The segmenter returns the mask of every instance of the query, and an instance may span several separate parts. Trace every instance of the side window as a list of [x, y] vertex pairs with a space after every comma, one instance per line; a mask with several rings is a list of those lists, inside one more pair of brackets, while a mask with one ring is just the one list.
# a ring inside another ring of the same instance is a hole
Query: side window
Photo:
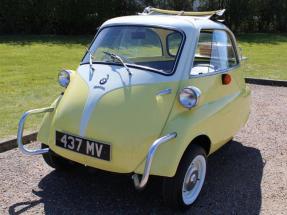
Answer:
[[238, 64], [236, 57], [234, 49], [230, 38], [227, 32], [220, 30], [215, 30], [213, 31], [204, 31], [200, 33], [199, 41], [198, 44], [195, 55], [193, 69], [192, 67], [191, 75], [197, 75], [209, 73], [216, 72], [228, 69]]
[[168, 54], [173, 57], [177, 55], [182, 39], [182, 35], [178, 32], [176, 32], [169, 34], [167, 37], [167, 44]]

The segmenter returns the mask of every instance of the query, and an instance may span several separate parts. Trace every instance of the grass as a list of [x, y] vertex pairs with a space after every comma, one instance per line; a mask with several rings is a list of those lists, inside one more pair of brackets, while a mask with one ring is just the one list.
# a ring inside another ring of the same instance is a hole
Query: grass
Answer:
[[[63, 68], [76, 69], [84, 53], [87, 46], [92, 39], [92, 36], [0, 36], [0, 136], [0, 140], [6, 138], [11, 137], [16, 135], [18, 121], [23, 112], [33, 108], [38, 108], [48, 106], [60, 93], [62, 89], [58, 86], [57, 77], [59, 70]], [[287, 80], [287, 35], [261, 34], [248, 34], [244, 35], [239, 35], [238, 39], [243, 51], [243, 55], [248, 57], [246, 76]], [[28, 132], [36, 130], [41, 120], [41, 116], [35, 116], [27, 121], [26, 128]]]
[[[18, 121], [22, 113], [30, 109], [43, 107], [47, 106], [60, 94], [61, 90], [57, 82], [57, 76], [59, 71], [63, 68], [76, 69], [85, 51], [85, 48], [91, 39], [91, 37], [39, 36], [26, 36], [22, 37], [18, 36], [1, 36], [0, 39], [0, 99], [0, 139], [11, 137], [16, 135]], [[27, 131], [34, 131], [39, 124], [42, 116], [33, 116], [26, 124]]]
[[248, 57], [247, 65], [246, 70], [246, 76], [262, 78], [278, 79], [287, 80], [287, 34], [246, 34], [244, 35], [239, 35], [237, 39], [239, 40], [239, 44], [243, 51], [243, 55]]

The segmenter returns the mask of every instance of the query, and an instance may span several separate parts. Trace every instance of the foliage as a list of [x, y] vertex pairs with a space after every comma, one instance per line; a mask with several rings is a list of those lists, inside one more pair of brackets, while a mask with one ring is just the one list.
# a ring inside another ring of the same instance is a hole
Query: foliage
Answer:
[[0, 0], [0, 33], [19, 33], [42, 34], [95, 34], [97, 28], [106, 20], [112, 17], [134, 14], [136, 10], [135, 1], [129, 0], [122, 1], [112, 0], [108, 1], [104, 0], [27, 0]]
[[145, 0], [144, 4], [162, 8], [170, 9], [183, 10], [192, 10], [197, 9], [201, 11], [207, 10], [211, 10], [226, 9], [225, 20], [226, 24], [235, 32], [287, 32], [287, 1], [285, 0], [217, 0]]
[[96, 29], [106, 20], [113, 17], [128, 15], [132, 15], [142, 11], [144, 7], [149, 5], [162, 8], [180, 10], [191, 10], [195, 9], [202, 10], [211, 10], [225, 8], [227, 9], [225, 19], [227, 24], [233, 31], [240, 32], [287, 32], [287, 0], [191, 0], [112, 0], [108, 1], [104, 0], [14, 0], [0, 0], [0, 34], [9, 33], [48, 34], [95, 34]]

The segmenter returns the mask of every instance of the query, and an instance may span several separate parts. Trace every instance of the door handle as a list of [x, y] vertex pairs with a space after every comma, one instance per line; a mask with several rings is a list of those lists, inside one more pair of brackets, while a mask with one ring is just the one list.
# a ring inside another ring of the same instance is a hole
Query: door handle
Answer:
[[170, 94], [172, 93], [172, 89], [171, 88], [167, 88], [167, 89], [162, 90], [157, 93], [156, 96], [160, 96]]

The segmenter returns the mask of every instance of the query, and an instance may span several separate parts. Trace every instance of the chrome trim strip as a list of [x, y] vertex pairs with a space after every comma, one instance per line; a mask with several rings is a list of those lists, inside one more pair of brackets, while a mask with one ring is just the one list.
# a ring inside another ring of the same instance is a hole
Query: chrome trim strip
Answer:
[[22, 141], [23, 133], [25, 122], [28, 116], [31, 115], [41, 113], [49, 112], [53, 112], [54, 110], [54, 108], [50, 107], [45, 107], [47, 108], [35, 109], [31, 110], [24, 113], [21, 118], [18, 125], [17, 140], [17, 142], [19, 149], [23, 154], [28, 155], [37, 155], [47, 153], [49, 150], [49, 148], [41, 149], [27, 149], [24, 145]]
[[160, 96], [168, 94], [171, 94], [172, 93], [172, 89], [171, 88], [167, 88], [167, 89], [162, 90], [157, 93], [156, 96]]
[[145, 167], [144, 168], [144, 172], [140, 180], [138, 174], [134, 174], [132, 177], [132, 178], [134, 182], [135, 188], [139, 190], [144, 188], [148, 181], [148, 180], [150, 173], [152, 161], [155, 154], [159, 146], [163, 143], [167, 142], [172, 139], [176, 138], [177, 134], [176, 132], [172, 132], [174, 133], [170, 133], [160, 138], [153, 142], [153, 143], [149, 149], [146, 159]]

